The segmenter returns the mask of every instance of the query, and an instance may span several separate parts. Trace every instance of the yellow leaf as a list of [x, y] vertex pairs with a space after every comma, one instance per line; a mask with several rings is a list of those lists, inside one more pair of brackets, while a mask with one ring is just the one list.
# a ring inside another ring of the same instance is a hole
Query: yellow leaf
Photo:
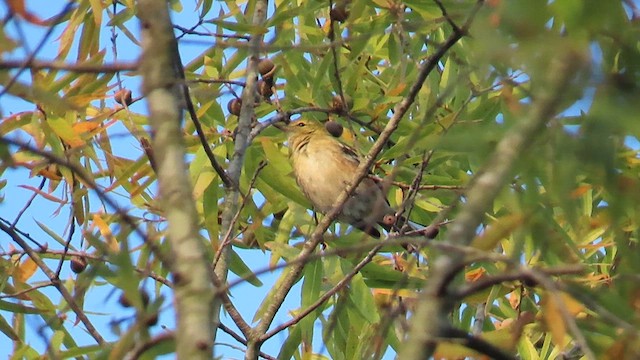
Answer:
[[17, 280], [24, 283], [36, 272], [37, 266], [35, 262], [30, 258], [28, 258], [22, 262], [16, 270], [13, 276]]
[[542, 309], [542, 315], [545, 323], [551, 334], [554, 343], [561, 348], [563, 348], [564, 339], [566, 335], [566, 326], [561, 314], [559, 306], [560, 306], [553, 296], [546, 295], [548, 296], [543, 297], [541, 301]]
[[96, 25], [99, 26], [102, 22], [102, 14], [103, 12], [102, 1], [98, 0], [92, 0], [88, 1], [90, 2], [94, 19]]
[[424, 210], [430, 212], [438, 212], [442, 211], [443, 207], [442, 203], [438, 198], [432, 197], [430, 198], [425, 198], [427, 199], [420, 198], [416, 199], [415, 204], [415, 205]]
[[109, 248], [114, 252], [119, 251], [119, 245], [116, 239], [113, 235], [107, 223], [102, 219], [101, 214], [97, 213], [93, 215], [93, 224], [97, 227]]
[[471, 246], [478, 249], [487, 251], [494, 249], [497, 243], [509, 235], [523, 223], [524, 219], [524, 215], [519, 213], [517, 214], [512, 214], [496, 219], [493, 223], [489, 225], [485, 231], [478, 236], [472, 241]]
[[76, 134], [80, 134], [92, 131], [96, 129], [100, 124], [95, 122], [89, 121], [84, 121], [82, 122], [75, 123], [71, 126], [76, 133]]
[[561, 348], [564, 348], [567, 331], [565, 322], [562, 316], [562, 309], [565, 309], [569, 316], [574, 316], [583, 311], [584, 307], [582, 304], [570, 296], [564, 293], [559, 293], [555, 296], [549, 293], [545, 293], [541, 300], [541, 310], [543, 318], [548, 329], [551, 333], [553, 342]]

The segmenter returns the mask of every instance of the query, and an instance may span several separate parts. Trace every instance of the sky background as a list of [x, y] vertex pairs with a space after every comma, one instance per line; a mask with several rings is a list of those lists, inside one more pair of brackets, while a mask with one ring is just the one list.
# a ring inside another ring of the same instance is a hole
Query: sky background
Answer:
[[[54, 241], [37, 225], [36, 221], [43, 223], [56, 232], [65, 236], [68, 229], [68, 208], [58, 212], [58, 205], [37, 196], [34, 203], [18, 224], [18, 228], [25, 230], [41, 242], [53, 245]], [[111, 293], [108, 286], [94, 287], [86, 297], [85, 308], [89, 313], [103, 313], [108, 315], [91, 317], [98, 329], [107, 329], [112, 322], [121, 322], [124, 330], [133, 319], [133, 310], [122, 308], [117, 302], [120, 293]], [[33, 193], [20, 185], [38, 187], [41, 181], [39, 177], [29, 178], [24, 170], [7, 170], [2, 176], [8, 185], [0, 193], [3, 199], [0, 203], [0, 217], [13, 221], [18, 210], [24, 206]], [[261, 274], [259, 277], [264, 286], [257, 288], [245, 282], [232, 289], [232, 299], [248, 322], [262, 300], [277, 278], [279, 272]], [[19, 49], [2, 60], [22, 60], [37, 47], [46, 34], [47, 28], [34, 26], [24, 21], [10, 21], [5, 27], [5, 32], [16, 38], [28, 38], [28, 47]], [[140, 156], [141, 150], [136, 139], [126, 135], [128, 131], [116, 124], [110, 130], [116, 155], [134, 159]], [[200, 37], [197, 41], [180, 41], [180, 50], [185, 64], [211, 46], [212, 39]], [[0, 96], [0, 113], [5, 117], [23, 111], [32, 111], [35, 106], [10, 95]], [[237, 342], [222, 332], [218, 332], [216, 355], [228, 359], [243, 359], [243, 352], [226, 344], [237, 346]], [[46, 6], [41, 6], [41, 2], [27, 1], [28, 8], [42, 18], [48, 18], [58, 13], [67, 3], [56, 1], [46, 2]], [[135, 61], [139, 55], [139, 48], [131, 44], [124, 35], [119, 34], [117, 39], [118, 49], [118, 61]], [[236, 250], [252, 269], [267, 269], [269, 257], [256, 250]], [[57, 53], [59, 44], [56, 40], [64, 26], [55, 29], [38, 53], [37, 60], [52, 60]], [[169, 292], [163, 291], [165, 303], [161, 312], [158, 326], [153, 329], [157, 333], [163, 332], [162, 326], [172, 329], [175, 325]], [[274, 321], [273, 327], [289, 319], [287, 312], [297, 308], [299, 303], [300, 285], [297, 284]], [[194, 23], [195, 1], [185, 1], [182, 12], [173, 14], [174, 23], [187, 27]], [[277, 356], [280, 346], [286, 338], [286, 331], [266, 342], [262, 350], [272, 356]], [[74, 335], [79, 344], [93, 344], [93, 340], [81, 328], [68, 322], [67, 327]], [[564, 115], [577, 115], [589, 109], [591, 94], [587, 93], [583, 100], [565, 111]], [[40, 334], [43, 323], [38, 316], [27, 316], [27, 333]], [[28, 335], [32, 346], [41, 351], [45, 349], [50, 333], [39, 335]], [[140, 78], [123, 76], [124, 85], [133, 91], [133, 97], [140, 96]], [[107, 49], [107, 59], [114, 61], [110, 43], [110, 30], [103, 30], [101, 48]], [[11, 351], [11, 342], [0, 334], [0, 358], [7, 358]], [[0, 252], [9, 251], [11, 241], [5, 234], [0, 234]], [[116, 192], [108, 194], [121, 205], [126, 207], [128, 198]], [[146, 113], [146, 103], [142, 101], [132, 105], [131, 110], [136, 113]], [[65, 264], [61, 276], [63, 280], [76, 277]], [[60, 299], [57, 291], [50, 288], [41, 290], [53, 299]], [[118, 335], [108, 330], [101, 333], [108, 340], [116, 340]], [[627, 144], [635, 150], [640, 146], [636, 138], [628, 138]], [[0, 4], [0, 16], [6, 19], [7, 12], [6, 3]], [[75, 247], [80, 248], [80, 232], [77, 231], [73, 241]], [[223, 314], [223, 323], [237, 330], [229, 318]], [[220, 98], [223, 109], [231, 95], [227, 94]], [[28, 70], [19, 79], [29, 83], [30, 76]], [[146, 285], [153, 294], [153, 282], [147, 279]], [[222, 3], [214, 2], [214, 9], [210, 14], [217, 14], [215, 7], [221, 7]], [[115, 102], [110, 98], [105, 101], [107, 106], [114, 106]], [[138, 26], [129, 26], [138, 38]], [[5, 312], [0, 312], [8, 322], [12, 321]], [[317, 348], [320, 352], [321, 341], [316, 341]], [[596, 62], [598, 55], [596, 50], [593, 55]], [[99, 204], [93, 196], [93, 205]], [[55, 193], [61, 196], [61, 188]], [[393, 358], [390, 351], [386, 357]], [[37, 280], [46, 280], [38, 275]], [[236, 278], [231, 274], [230, 280]]]

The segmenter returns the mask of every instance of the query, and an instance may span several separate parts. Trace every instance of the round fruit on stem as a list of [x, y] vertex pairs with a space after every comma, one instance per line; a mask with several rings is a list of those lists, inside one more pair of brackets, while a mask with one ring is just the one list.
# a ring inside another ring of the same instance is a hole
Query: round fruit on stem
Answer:
[[71, 257], [70, 262], [70, 267], [73, 272], [77, 274], [81, 273], [85, 270], [87, 266], [87, 262], [85, 258], [81, 256], [75, 255]]
[[241, 111], [242, 103], [241, 99], [235, 99], [231, 100], [227, 105], [228, 112], [234, 115], [239, 116]]
[[333, 136], [337, 138], [341, 136], [343, 132], [343, 126], [335, 121], [331, 120], [330, 120], [325, 123], [325, 129]]

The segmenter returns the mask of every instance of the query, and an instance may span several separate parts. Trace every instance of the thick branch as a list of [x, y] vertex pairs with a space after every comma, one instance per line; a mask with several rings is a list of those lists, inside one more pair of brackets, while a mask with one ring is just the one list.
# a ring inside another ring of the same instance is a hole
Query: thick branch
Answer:
[[142, 27], [143, 53], [140, 68], [143, 78], [143, 90], [148, 102], [150, 123], [153, 130], [153, 149], [157, 164], [161, 201], [168, 223], [167, 233], [174, 260], [169, 266], [174, 276], [174, 292], [177, 316], [176, 347], [178, 358], [187, 359], [211, 359], [215, 331], [212, 326], [214, 287], [211, 281], [211, 270], [205, 255], [206, 251], [199, 235], [198, 219], [185, 161], [185, 147], [183, 141], [181, 128], [182, 114], [182, 92], [177, 87], [179, 83], [175, 52], [177, 48], [166, 2], [159, 2], [151, 0], [139, 0], [138, 12]]

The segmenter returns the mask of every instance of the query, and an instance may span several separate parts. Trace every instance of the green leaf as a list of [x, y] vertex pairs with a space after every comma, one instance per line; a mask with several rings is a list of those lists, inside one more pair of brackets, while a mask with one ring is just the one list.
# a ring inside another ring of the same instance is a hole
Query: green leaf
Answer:
[[19, 336], [13, 329], [12, 325], [9, 324], [4, 318], [5, 317], [0, 316], [0, 332], [1, 332], [7, 337], [11, 340], [16, 342], [20, 341], [20, 337]]
[[248, 282], [254, 286], [258, 287], [264, 285], [254, 274], [251, 268], [249, 268], [239, 255], [232, 249], [229, 252], [230, 256], [228, 261], [229, 263], [229, 270], [240, 277], [244, 279]]

